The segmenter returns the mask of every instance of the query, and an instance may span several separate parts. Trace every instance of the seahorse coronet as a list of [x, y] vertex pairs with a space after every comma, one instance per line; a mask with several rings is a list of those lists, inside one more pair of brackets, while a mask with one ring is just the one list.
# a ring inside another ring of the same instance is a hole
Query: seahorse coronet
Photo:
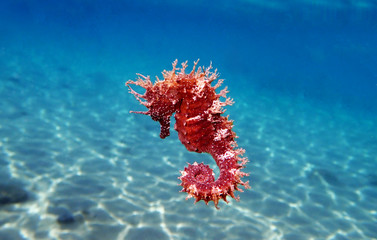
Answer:
[[[245, 189], [250, 188], [249, 182], [243, 182], [241, 178], [249, 175], [241, 171], [248, 162], [247, 158], [241, 158], [245, 151], [237, 146], [235, 139], [237, 135], [232, 131], [233, 121], [221, 115], [225, 112], [224, 107], [234, 103], [233, 99], [226, 97], [228, 91], [226, 87], [217, 94], [215, 90], [222, 84], [223, 80], [218, 78], [217, 68], [212, 72], [212, 63], [208, 68], [200, 67], [196, 68], [199, 60], [195, 62], [192, 71], [186, 75], [187, 61], [181, 64], [181, 68], [177, 68], [178, 60], [174, 60], [171, 71], [164, 70], [162, 81], [158, 77], [154, 84], [150, 81], [150, 77], [139, 74], [136, 81], [130, 80], [126, 82], [129, 90], [141, 104], [149, 109], [145, 112], [132, 112], [148, 115], [155, 121], [159, 122], [161, 126], [160, 137], [164, 138], [170, 135], [170, 118], [175, 112], [175, 123], [174, 128], [178, 133], [178, 137], [188, 151], [209, 153], [214, 159], [220, 170], [219, 176], [216, 180], [213, 171], [209, 166], [202, 163], [199, 164], [195, 162], [185, 167], [180, 176], [182, 191], [188, 194], [187, 198], [195, 197], [195, 203], [202, 200], [206, 203], [212, 201], [218, 210], [218, 204], [221, 199], [228, 203], [226, 197], [230, 196], [238, 201], [239, 197], [234, 194], [235, 190], [242, 192], [238, 185], [244, 186]], [[131, 88], [131, 84], [140, 86], [146, 90], [144, 94], [139, 94]], [[218, 80], [214, 87], [210, 85], [214, 80]], [[219, 99], [225, 97], [225, 102]]]

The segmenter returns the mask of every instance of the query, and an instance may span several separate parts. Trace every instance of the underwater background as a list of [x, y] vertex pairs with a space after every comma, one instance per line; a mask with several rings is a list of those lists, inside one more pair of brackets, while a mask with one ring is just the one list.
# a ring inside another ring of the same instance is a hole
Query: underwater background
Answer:
[[[68, 0], [64, 1], [2, 0], [0, 4], [0, 240], [39, 239], [267, 239], [377, 239], [377, 0], [300, 0], [166, 1]], [[124, 85], [127, 80], [136, 78], [136, 73], [161, 77], [164, 69], [170, 70], [175, 58], [182, 62], [188, 60], [189, 70], [195, 60], [200, 59], [199, 65], [217, 68], [235, 103], [226, 112], [234, 122], [238, 145], [244, 149], [250, 161], [244, 171], [250, 173], [248, 179], [252, 188], [239, 193], [240, 201], [221, 202], [217, 211], [212, 202], [207, 206], [202, 202], [194, 203], [181, 191], [179, 173], [189, 163], [202, 162], [219, 171], [210, 155], [190, 152], [181, 144], [175, 131], [166, 139], [159, 139], [159, 125], [147, 116], [130, 114], [130, 110], [145, 111]]]

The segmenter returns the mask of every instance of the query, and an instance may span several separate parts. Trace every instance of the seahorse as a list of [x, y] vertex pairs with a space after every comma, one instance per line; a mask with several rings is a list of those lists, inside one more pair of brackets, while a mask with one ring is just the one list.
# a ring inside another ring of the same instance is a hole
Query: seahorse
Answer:
[[[129, 90], [141, 104], [148, 108], [146, 112], [130, 111], [134, 113], [149, 115], [154, 121], [158, 121], [161, 125], [160, 136], [163, 139], [170, 135], [170, 118], [175, 112], [175, 123], [174, 128], [178, 133], [178, 137], [187, 150], [199, 153], [209, 153], [214, 159], [219, 169], [219, 176], [215, 181], [215, 175], [212, 169], [207, 165], [195, 162], [190, 164], [181, 171], [180, 185], [184, 188], [180, 191], [188, 194], [185, 200], [194, 196], [196, 202], [203, 200], [208, 206], [208, 202], [213, 201], [215, 207], [219, 210], [218, 203], [222, 199], [228, 204], [227, 195], [239, 201], [239, 196], [233, 195], [236, 190], [243, 192], [238, 185], [242, 185], [245, 189], [250, 188], [249, 181], [243, 182], [241, 178], [250, 174], [240, 171], [248, 161], [246, 157], [241, 157], [245, 151], [237, 146], [235, 139], [237, 135], [232, 131], [233, 121], [221, 115], [226, 111], [223, 107], [234, 103], [231, 98], [225, 97], [228, 92], [227, 86], [217, 94], [215, 90], [224, 82], [220, 79], [216, 69], [212, 72], [212, 62], [208, 68], [200, 67], [196, 68], [199, 60], [195, 61], [192, 71], [186, 75], [187, 61], [182, 63], [181, 68], [177, 68], [178, 61], [176, 60], [172, 64], [173, 68], [170, 72], [166, 70], [162, 71], [163, 81], [156, 77], [156, 83], [152, 83], [149, 76], [138, 75], [137, 81], [130, 80], [126, 82]], [[130, 84], [138, 85], [146, 90], [144, 94], [138, 93], [131, 88]], [[210, 84], [217, 80], [215, 86]], [[219, 99], [224, 97], [225, 101]]]

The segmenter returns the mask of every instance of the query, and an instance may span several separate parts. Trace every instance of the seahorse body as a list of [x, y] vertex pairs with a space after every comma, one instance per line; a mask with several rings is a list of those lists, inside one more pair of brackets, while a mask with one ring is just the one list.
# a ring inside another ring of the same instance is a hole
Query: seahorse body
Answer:
[[[125, 83], [140, 103], [149, 109], [145, 112], [133, 112], [149, 115], [161, 124], [160, 138], [169, 137], [170, 118], [175, 111], [176, 122], [174, 127], [177, 132], [180, 140], [188, 150], [200, 153], [205, 152], [210, 154], [216, 162], [220, 170], [220, 177], [215, 181], [213, 170], [207, 165], [195, 163], [190, 164], [182, 171], [180, 176], [182, 191], [189, 193], [187, 198], [195, 197], [195, 203], [203, 199], [207, 205], [209, 201], [214, 201], [216, 209], [220, 198], [227, 202], [227, 195], [239, 200], [234, 194], [234, 190], [243, 191], [238, 188], [238, 184], [250, 189], [248, 182], [242, 182], [241, 177], [249, 175], [241, 171], [248, 159], [239, 157], [244, 153], [244, 149], [236, 149], [237, 145], [235, 141], [236, 135], [232, 130], [233, 124], [227, 117], [221, 116], [225, 111], [224, 106], [233, 104], [232, 100], [226, 97], [227, 89], [222, 89], [218, 95], [215, 90], [222, 84], [221, 78], [214, 87], [210, 84], [218, 78], [217, 71], [211, 72], [212, 66], [205, 69], [200, 67], [196, 70], [197, 61], [189, 74], [184, 73], [188, 62], [183, 63], [180, 69], [176, 68], [177, 60], [175, 60], [171, 71], [163, 71], [163, 80], [158, 79], [154, 85], [149, 78], [139, 74], [137, 81], [129, 81]], [[144, 94], [139, 94], [132, 89], [129, 84], [139, 85], [147, 90]], [[220, 102], [220, 97], [225, 97], [225, 102]]]

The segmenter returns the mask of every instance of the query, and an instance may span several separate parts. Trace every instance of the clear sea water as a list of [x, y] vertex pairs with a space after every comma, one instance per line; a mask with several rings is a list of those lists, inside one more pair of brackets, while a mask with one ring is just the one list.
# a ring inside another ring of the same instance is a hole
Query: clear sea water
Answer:
[[[0, 4], [0, 240], [39, 239], [117, 239], [288, 239], [377, 239], [377, 0], [292, 0], [174, 1], [68, 0], [64, 1], [2, 0]], [[199, 65], [208, 66], [211, 62], [219, 71], [235, 102], [227, 111], [234, 124], [239, 146], [245, 149], [250, 161], [246, 169], [252, 189], [239, 194], [240, 201], [221, 202], [217, 211], [211, 202], [207, 207], [203, 202], [193, 203], [193, 199], [186, 200], [177, 178], [187, 163], [203, 162], [218, 170], [212, 158], [208, 155], [188, 152], [180, 142], [175, 131], [166, 139], [159, 139], [159, 125], [147, 116], [130, 114], [130, 110], [145, 110], [126, 89], [125, 81], [136, 78], [136, 73], [160, 77], [163, 69], [171, 70], [171, 63], [176, 59], [189, 62], [189, 69], [195, 60], [200, 59]]]

